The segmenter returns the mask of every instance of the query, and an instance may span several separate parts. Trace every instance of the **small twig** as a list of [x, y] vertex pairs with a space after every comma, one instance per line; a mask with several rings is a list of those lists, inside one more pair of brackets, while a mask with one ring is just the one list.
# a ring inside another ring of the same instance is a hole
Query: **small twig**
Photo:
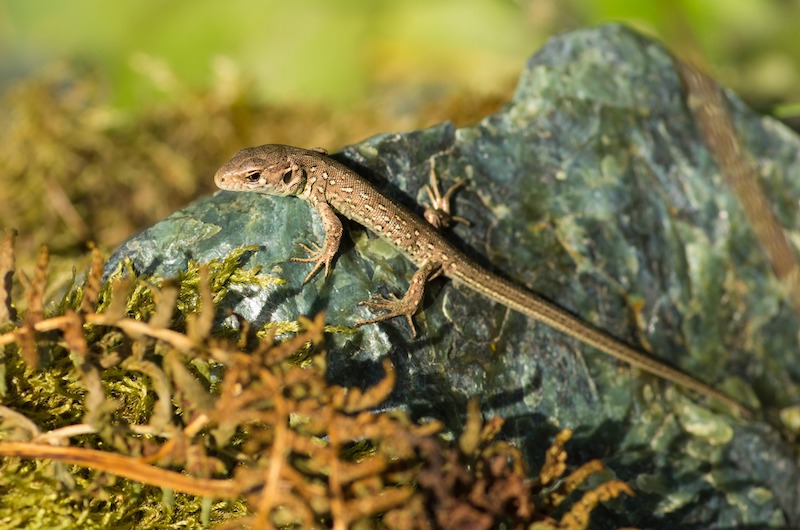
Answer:
[[13, 443], [0, 443], [0, 456], [33, 459], [48, 459], [76, 465], [110, 473], [127, 479], [153, 486], [172, 489], [178, 492], [221, 499], [236, 499], [243, 493], [235, 481], [226, 479], [208, 479], [191, 477], [181, 473], [166, 470], [144, 463], [140, 459], [91, 449], [56, 446], [34, 443]]

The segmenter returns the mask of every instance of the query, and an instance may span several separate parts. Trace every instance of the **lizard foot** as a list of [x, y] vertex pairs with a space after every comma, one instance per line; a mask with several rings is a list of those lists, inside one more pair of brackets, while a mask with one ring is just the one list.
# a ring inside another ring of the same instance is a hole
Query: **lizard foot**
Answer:
[[291, 261], [307, 263], [314, 263], [315, 265], [305, 278], [302, 285], [307, 284], [324, 266], [324, 275], [327, 279], [329, 273], [332, 261], [335, 256], [336, 251], [328, 252], [321, 248], [316, 244], [312, 243], [312, 247], [301, 243], [297, 244], [310, 255], [307, 257], [292, 257]]
[[430, 201], [430, 206], [426, 207], [424, 214], [426, 221], [437, 229], [448, 228], [456, 222], [459, 222], [468, 226], [472, 223], [465, 218], [452, 215], [451, 206], [452, 194], [466, 182], [466, 179], [462, 179], [453, 184], [442, 196], [438, 180], [432, 163], [430, 173], [430, 183], [423, 186]]
[[437, 262], [428, 262], [418, 269], [412, 277], [408, 290], [401, 299], [391, 294], [387, 297], [377, 295], [359, 304], [374, 309], [383, 310], [387, 313], [374, 318], [357, 322], [356, 326], [379, 322], [401, 316], [405, 317], [411, 330], [412, 338], [416, 338], [416, 329], [413, 322], [413, 315], [418, 311], [423, 299], [425, 286], [428, 280], [436, 277], [442, 273], [442, 264]]
[[407, 299], [407, 295], [400, 299], [391, 293], [388, 297], [377, 295], [368, 300], [360, 302], [359, 305], [365, 306], [371, 309], [383, 310], [388, 312], [374, 318], [360, 321], [355, 324], [357, 326], [376, 323], [398, 317], [405, 317], [411, 330], [412, 339], [416, 337], [416, 329], [412, 318], [419, 304]]

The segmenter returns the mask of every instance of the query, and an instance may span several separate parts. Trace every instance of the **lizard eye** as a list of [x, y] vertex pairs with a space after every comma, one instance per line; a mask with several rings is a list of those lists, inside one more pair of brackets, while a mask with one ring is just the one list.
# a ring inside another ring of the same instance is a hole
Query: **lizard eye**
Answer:
[[261, 178], [261, 171], [255, 170], [248, 172], [245, 176], [245, 180], [249, 182], [258, 182]]

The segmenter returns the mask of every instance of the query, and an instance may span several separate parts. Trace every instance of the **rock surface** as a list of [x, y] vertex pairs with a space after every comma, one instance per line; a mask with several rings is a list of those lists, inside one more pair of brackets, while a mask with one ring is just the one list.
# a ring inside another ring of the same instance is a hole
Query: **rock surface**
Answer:
[[[432, 166], [445, 187], [463, 177], [468, 183], [456, 196], [456, 213], [473, 221], [471, 227], [457, 225], [448, 235], [469, 255], [633, 345], [649, 344], [655, 355], [747, 402], [774, 412], [799, 401], [798, 319], [784, 299], [736, 201], [704, 145], [687, 106], [671, 57], [662, 46], [616, 24], [555, 37], [527, 63], [514, 98], [504, 109], [473, 126], [457, 129], [447, 123], [422, 131], [374, 136], [335, 155], [418, 213]], [[735, 420], [682, 391], [621, 364], [595, 350], [448, 281], [436, 280], [427, 293], [423, 312], [416, 319], [420, 337], [413, 341], [403, 319], [330, 336], [330, 378], [340, 384], [367, 386], [381, 376], [380, 359], [388, 354], [400, 372], [393, 405], [405, 407], [418, 416], [434, 416], [455, 428], [462, 423], [466, 400], [477, 395], [486, 415], [500, 414], [507, 420], [504, 432], [530, 455], [534, 469], [556, 430], [569, 426], [577, 432], [568, 447], [572, 464], [601, 457], [611, 472], [635, 488], [636, 498], [614, 502], [595, 513], [594, 525], [660, 528], [776, 528], [800, 524], [800, 474], [790, 446], [767, 422]], [[403, 294], [414, 268], [400, 253], [351, 222], [331, 275], [301, 286], [310, 265], [288, 261], [300, 253], [297, 242], [321, 242], [324, 235], [316, 213], [301, 200], [222, 192], [195, 202], [122, 245], [109, 263], [109, 270], [123, 258], [131, 258], [139, 272], [171, 276], [191, 258], [204, 263], [242, 245], [259, 245], [246, 263], [287, 280], [277, 288], [234, 293], [223, 303], [258, 324], [326, 310], [330, 324], [347, 326], [371, 314], [357, 303], [375, 292]], [[798, 240], [799, 138], [775, 121], [758, 116], [729, 95], [733, 117], [778, 216], [793, 240]]]

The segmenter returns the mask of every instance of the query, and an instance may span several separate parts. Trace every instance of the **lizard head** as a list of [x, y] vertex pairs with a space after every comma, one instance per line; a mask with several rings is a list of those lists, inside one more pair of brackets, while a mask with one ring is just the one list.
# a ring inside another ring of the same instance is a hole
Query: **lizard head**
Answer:
[[275, 144], [243, 149], [238, 152], [218, 170], [214, 178], [216, 185], [221, 189], [233, 191], [251, 191], [280, 196], [298, 195], [304, 191], [306, 180], [306, 174], [303, 168], [296, 162], [286, 146]]

